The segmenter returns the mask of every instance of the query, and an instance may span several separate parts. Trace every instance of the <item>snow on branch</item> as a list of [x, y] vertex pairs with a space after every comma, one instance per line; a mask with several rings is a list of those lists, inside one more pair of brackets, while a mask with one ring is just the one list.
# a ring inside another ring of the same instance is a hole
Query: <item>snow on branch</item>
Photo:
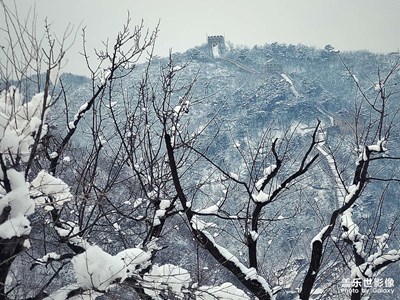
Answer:
[[[343, 232], [341, 237], [345, 240], [350, 241], [353, 243], [360, 242], [358, 241], [362, 240], [362, 236], [359, 232], [359, 226], [353, 221], [352, 216], [352, 208], [349, 208], [342, 214], [341, 218], [342, 222], [341, 225]], [[362, 253], [358, 251], [359, 255], [360, 254]]]
[[223, 266], [228, 270], [244, 285], [260, 299], [275, 299], [271, 289], [266, 281], [263, 277], [259, 276], [255, 268], [248, 268], [242, 264], [239, 260], [226, 249], [216, 243], [211, 234], [198, 228], [198, 222], [192, 222], [193, 218], [196, 220], [194, 213], [191, 209], [191, 207], [187, 205], [188, 201], [185, 193], [181, 185], [174, 154], [174, 149], [171, 143], [171, 136], [166, 132], [164, 136], [171, 173], [177, 196], [185, 210], [185, 213], [191, 225], [192, 231], [198, 242], [202, 244], [209, 253]]
[[387, 151], [386, 144], [387, 143], [386, 139], [381, 139], [374, 145], [367, 146], [368, 150], [372, 152], [385, 152]]
[[263, 192], [266, 185], [277, 173], [281, 166], [282, 161], [279, 158], [275, 148], [277, 140], [273, 141], [272, 150], [277, 165], [272, 165], [264, 170], [264, 177], [256, 182], [256, 188], [260, 192], [257, 194], [252, 194], [252, 198], [257, 205], [253, 213], [253, 219], [258, 221], [258, 217], [261, 211], [262, 207], [275, 200], [280, 193], [291, 183], [308, 171], [317, 159], [320, 154], [316, 154], [311, 157], [313, 148], [318, 144], [317, 137], [317, 133], [319, 129], [320, 125], [320, 120], [313, 131], [312, 140], [306, 152], [301, 159], [299, 168], [285, 179], [269, 194]]
[[80, 230], [78, 225], [71, 221], [67, 221], [67, 222], [61, 219], [56, 224], [55, 229], [61, 239], [61, 240], [66, 241], [70, 244], [80, 248], [80, 249], [84, 251], [92, 246], [83, 238], [78, 234], [80, 234]]
[[347, 188], [348, 193], [344, 198], [341, 219], [342, 221], [341, 226], [343, 231], [342, 238], [352, 243], [355, 249], [356, 253], [362, 257], [364, 256], [362, 241], [364, 237], [363, 235], [359, 233], [359, 227], [353, 220], [352, 215], [354, 203], [359, 196], [363, 187], [366, 183], [366, 177], [370, 159], [371, 153], [375, 152], [380, 153], [387, 151], [385, 139], [380, 139], [376, 144], [362, 147], [356, 166], [356, 171], [354, 177], [353, 184]]
[[35, 199], [37, 205], [44, 205], [51, 204], [55, 205], [59, 207], [65, 203], [73, 199], [69, 186], [60, 179], [53, 176], [46, 172], [47, 171], [41, 170], [38, 174], [36, 178], [31, 182], [31, 194]]
[[213, 300], [217, 299], [222, 300], [249, 300], [250, 298], [246, 295], [244, 291], [240, 290], [231, 283], [226, 282], [218, 286], [205, 286], [199, 287], [198, 291], [195, 292], [196, 298], [198, 300]]
[[[97, 88], [96, 92], [92, 96], [92, 97], [81, 106], [78, 111], [75, 115], [73, 121], [70, 121], [67, 126], [67, 134], [63, 139], [56, 152], [59, 155], [52, 157], [49, 170], [51, 174], [55, 174], [59, 159], [61, 154], [70, 140], [74, 134], [76, 130], [78, 124], [85, 114], [86, 112], [90, 110], [96, 100], [105, 88], [107, 84], [103, 84]], [[100, 144], [102, 145], [107, 141], [103, 138], [100, 138]]]
[[318, 242], [322, 243], [322, 239], [327, 230], [333, 225], [328, 225], [324, 227], [323, 227], [319, 233], [312, 239], [311, 244], [311, 248], [314, 242]]
[[160, 203], [159, 207], [156, 211], [154, 216], [153, 225], [154, 226], [160, 225], [161, 223], [160, 219], [165, 218], [167, 212], [171, 205], [171, 201], [169, 200], [161, 200]]
[[247, 268], [244, 264], [240, 262], [238, 258], [231, 253], [225, 248], [217, 244], [212, 236], [209, 232], [205, 231], [201, 231], [203, 234], [218, 252], [219, 255], [223, 257], [225, 261], [224, 263], [228, 262], [235, 266], [236, 268], [240, 270], [242, 279], [246, 281], [254, 281], [260, 284], [260, 285], [269, 296], [271, 300], [275, 298], [269, 285], [266, 281], [262, 276], [258, 275], [256, 268]]
[[76, 113], [72, 122], [71, 120], [68, 124], [68, 129], [70, 130], [75, 129], [76, 125], [79, 121], [79, 120], [85, 113], [89, 108], [90, 104], [89, 102], [85, 102], [79, 109], [77, 113]]
[[370, 157], [371, 153], [383, 153], [387, 151], [386, 145], [387, 143], [386, 139], [380, 139], [376, 144], [372, 145], [364, 146], [360, 146], [360, 153], [357, 164], [358, 165], [362, 162], [370, 161]]
[[270, 198], [270, 194], [265, 193], [264, 191], [260, 190], [257, 194], [255, 193], [252, 194], [252, 197], [255, 202], [261, 203], [265, 203], [269, 202]]
[[43, 92], [35, 95], [29, 102], [23, 103], [23, 97], [17, 88], [12, 86], [8, 91], [2, 91], [0, 95], [0, 152], [7, 160], [11, 164], [19, 159], [23, 162], [27, 162], [30, 158], [32, 145], [35, 143], [35, 136], [38, 132], [41, 126], [41, 137], [47, 132], [47, 128], [44, 124], [47, 108], [44, 112], [44, 103], [50, 101], [50, 96], [45, 101]]
[[[217, 214], [219, 210], [223, 203], [224, 203], [225, 199], [223, 196], [217, 203], [208, 207], [202, 209], [194, 210], [192, 211], [198, 214], [206, 215], [209, 214]], [[192, 220], [193, 222], [193, 219]]]
[[[160, 299], [161, 294], [165, 291], [174, 293], [179, 299], [183, 299], [188, 290], [191, 279], [190, 273], [187, 270], [175, 265], [170, 264], [160, 265], [151, 265], [151, 254], [138, 248], [131, 248], [122, 251], [113, 256], [106, 252], [97, 246], [91, 246], [84, 252], [75, 256], [72, 260], [73, 267], [77, 283], [70, 286], [75, 290], [81, 289], [81, 295], [90, 291], [105, 292], [112, 284], [121, 283], [128, 278], [134, 277], [137, 279], [141, 277], [141, 272], [151, 266], [151, 269], [143, 275], [139, 282], [143, 288], [143, 292], [153, 299]], [[224, 284], [224, 289], [220, 291], [221, 295], [227, 294], [231, 291], [237, 291], [243, 292], [237, 289], [231, 284]], [[95, 293], [91, 299], [95, 299], [102, 293]], [[206, 298], [201, 298], [202, 292], [199, 292], [199, 299], [208, 299]], [[66, 295], [60, 289], [59, 295]], [[220, 287], [210, 287], [218, 291]], [[220, 298], [223, 299], [237, 299], [235, 298]], [[204, 287], [198, 290], [206, 290]], [[57, 298], [48, 298], [51, 299], [59, 299]]]
[[30, 222], [27, 217], [31, 215], [34, 211], [35, 205], [34, 201], [30, 197], [28, 188], [24, 178], [24, 174], [12, 169], [6, 170], [6, 177], [8, 180], [10, 185], [11, 191], [3, 195], [0, 199], [0, 210], [3, 221], [0, 225], [0, 238], [5, 239], [10, 239], [15, 236], [16, 237], [24, 236], [29, 234], [31, 229]]
[[381, 235], [374, 238], [376, 252], [367, 257], [365, 253], [364, 254], [365, 262], [359, 265], [353, 264], [351, 267], [351, 277], [363, 279], [364, 278], [372, 278], [373, 274], [389, 264], [395, 262], [400, 261], [400, 250], [390, 250], [384, 253], [384, 249], [389, 248], [387, 243], [389, 236], [387, 233]]
[[216, 224], [211, 222], [209, 223], [205, 222], [202, 220], [196, 215], [194, 215], [191, 220], [190, 223], [193, 229], [194, 228], [196, 230], [203, 230], [210, 227], [217, 227], [217, 225]]
[[[352, 184], [346, 189], [346, 193], [343, 200], [339, 202], [340, 207], [333, 212], [331, 216], [329, 227], [325, 227], [317, 236], [312, 244], [312, 250], [310, 266], [303, 282], [300, 294], [300, 299], [308, 299], [321, 266], [323, 254], [323, 244], [329, 236], [333, 229], [336, 222], [337, 218], [341, 217], [342, 239], [353, 247], [353, 253], [357, 262], [352, 267], [352, 275], [355, 278], [364, 278], [365, 274], [372, 275], [364, 263], [366, 255], [364, 251], [364, 242], [365, 236], [360, 233], [358, 224], [353, 221], [353, 208], [363, 189], [367, 183], [367, 177], [369, 165], [371, 161], [371, 154], [376, 153], [382, 153], [387, 151], [385, 139], [381, 139], [374, 145], [360, 147], [360, 153], [357, 161]], [[325, 155], [326, 152], [323, 147], [319, 147], [320, 152], [328, 159], [328, 163], [333, 167], [334, 161], [329, 161], [330, 156]], [[337, 176], [336, 181], [338, 184], [341, 179]], [[317, 239], [321, 243], [314, 243]], [[392, 256], [389, 258], [398, 258]]]
[[271, 174], [277, 169], [277, 165], [275, 164], [272, 165], [264, 169], [264, 176], [257, 181], [255, 185], [255, 186], [257, 190], [261, 190], [266, 180], [268, 180]]
[[166, 264], [161, 266], [153, 265], [150, 271], [144, 275], [143, 279], [144, 281], [143, 285], [145, 286], [144, 292], [148, 295], [155, 299], [160, 299], [159, 296], [162, 291], [170, 289], [178, 298], [183, 299], [184, 295], [183, 292], [188, 288], [191, 281], [190, 274], [188, 271], [180, 267], [170, 264]]
[[[48, 104], [50, 97], [45, 98], [45, 93], [37, 93], [29, 102], [24, 102], [23, 97], [19, 92], [17, 88], [12, 86], [6, 91], [2, 91], [0, 95], [0, 161], [1, 167], [0, 176], [4, 189], [1, 193], [0, 202], [0, 239], [11, 239], [15, 237], [28, 236], [31, 230], [30, 223], [28, 217], [34, 213], [35, 207], [35, 202], [30, 194], [28, 183], [25, 180], [25, 173], [16, 171], [15, 168], [22, 163], [28, 163], [34, 153], [35, 146], [43, 135], [47, 133], [47, 126], [44, 125]], [[29, 246], [29, 241], [25, 240], [24, 246]], [[59, 185], [61, 181], [53, 178]]]
[[127, 278], [133, 276], [150, 265], [151, 255], [148, 253], [138, 248], [132, 248], [124, 250], [113, 256], [104, 251], [99, 246], [91, 246], [84, 252], [75, 256], [72, 260], [72, 262], [78, 286], [85, 289], [94, 289], [100, 291], [104, 291], [113, 283], [118, 281], [121, 282]]
[[0, 225], [0, 238], [3, 239], [10, 239], [14, 237], [18, 237], [25, 236], [29, 235], [31, 228], [29, 220], [25, 217], [21, 215], [19, 215], [15, 217], [8, 220], [1, 224]]

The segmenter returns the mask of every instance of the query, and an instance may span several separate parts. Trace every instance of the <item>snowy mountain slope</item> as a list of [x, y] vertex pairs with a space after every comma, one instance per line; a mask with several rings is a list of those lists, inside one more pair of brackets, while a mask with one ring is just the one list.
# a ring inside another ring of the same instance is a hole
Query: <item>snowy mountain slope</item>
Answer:
[[[323, 123], [327, 142], [336, 148], [345, 149], [342, 156], [336, 158], [347, 164], [353, 163], [354, 153], [345, 142], [352, 139], [346, 125], [352, 122], [351, 115], [357, 95], [354, 85], [354, 77], [358, 79], [364, 90], [370, 91], [379, 66], [382, 72], [388, 69], [395, 58], [391, 56], [376, 55], [366, 52], [343, 53], [339, 54], [302, 46], [272, 44], [250, 49], [232, 49], [219, 57], [213, 57], [206, 46], [201, 46], [183, 53], [173, 54], [173, 62], [179, 69], [178, 76], [182, 83], [189, 83], [196, 76], [189, 113], [191, 130], [195, 132], [207, 125], [210, 119], [216, 118], [203, 133], [204, 142], [214, 139], [207, 152], [216, 162], [224, 165], [229, 171], [240, 179], [249, 175], [241, 151], [249, 151], [256, 148], [264, 130], [270, 127], [271, 137], [283, 138], [287, 129], [292, 134], [291, 141], [295, 146], [301, 148], [307, 145], [307, 139], [319, 119]], [[278, 275], [269, 273], [270, 266], [285, 268], [288, 260], [287, 249], [300, 244], [307, 245], [322, 226], [320, 215], [337, 206], [334, 200], [336, 191], [326, 148], [320, 148], [328, 163], [317, 168], [303, 181], [299, 183], [298, 192], [306, 187], [313, 187], [294, 202], [289, 193], [280, 204], [272, 205], [268, 213], [278, 220], [270, 226], [266, 235], [259, 238], [259, 242], [263, 247], [263, 256], [271, 258], [263, 261], [264, 275], [279, 282]], [[64, 76], [64, 84], [69, 88], [72, 111], [78, 110], [90, 87], [88, 82], [80, 83], [73, 75]], [[188, 258], [196, 246], [180, 238], [178, 234], [173, 236], [169, 247], [182, 252], [182, 257], [169, 257], [188, 269], [194, 268]], [[205, 166], [190, 175], [195, 183], [208, 175], [214, 181], [204, 191], [212, 195], [224, 196], [223, 180], [208, 174]], [[139, 64], [126, 81], [132, 83], [127, 92], [134, 93], [146, 67]], [[167, 59], [159, 59], [154, 61], [150, 68], [151, 77], [157, 89], [160, 68], [167, 65]], [[238, 201], [226, 213], [235, 212], [242, 204], [240, 191], [232, 190], [229, 195]], [[240, 246], [232, 246], [230, 251], [245, 262], [247, 258]], [[287, 275], [283, 286], [293, 286], [300, 282], [299, 277]], [[211, 207], [205, 197], [195, 204], [198, 211]], [[305, 253], [291, 253], [291, 258], [302, 262], [309, 257]], [[104, 112], [113, 105], [117, 108], [123, 101], [116, 99], [111, 103], [103, 106]], [[302, 210], [295, 220], [289, 217], [301, 206]], [[231, 234], [238, 229], [227, 226], [222, 229]], [[368, 218], [368, 206], [360, 214], [361, 218]], [[76, 146], [85, 148], [85, 138], [81, 138]], [[219, 269], [207, 273], [217, 279]], [[228, 243], [223, 237], [215, 237], [219, 243]], [[349, 175], [343, 170], [342, 178], [349, 181]], [[266, 143], [266, 148], [271, 145], [272, 139]], [[348, 66], [352, 73], [348, 72], [343, 63]], [[376, 191], [371, 190], [371, 200]], [[182, 95], [176, 94], [176, 102]], [[383, 220], [380, 226], [388, 226]], [[205, 261], [210, 260], [203, 253]], [[85, 137], [84, 129], [80, 135]], [[393, 197], [393, 206], [397, 204]], [[297, 270], [304, 270], [302, 265]], [[218, 130], [218, 136], [213, 136]]]

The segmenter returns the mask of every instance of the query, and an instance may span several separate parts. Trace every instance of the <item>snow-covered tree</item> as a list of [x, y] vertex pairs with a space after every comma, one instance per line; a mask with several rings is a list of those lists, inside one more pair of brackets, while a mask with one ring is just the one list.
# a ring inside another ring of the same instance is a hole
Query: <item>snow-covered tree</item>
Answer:
[[[396, 218], [383, 222], [383, 210], [392, 205], [388, 202], [388, 192], [399, 179], [396, 175], [397, 170], [395, 162], [399, 160], [397, 149], [390, 149], [390, 145], [397, 142], [395, 134], [399, 118], [399, 106], [393, 102], [393, 97], [398, 94], [397, 81], [395, 74], [400, 69], [398, 60], [384, 76], [378, 69], [378, 78], [371, 88], [366, 89], [346, 64], [346, 69], [350, 73], [359, 94], [355, 101], [355, 107], [354, 120], [348, 120], [354, 134], [353, 144], [356, 154], [354, 161], [354, 168], [350, 168], [352, 174], [348, 179], [344, 178], [340, 163], [335, 157], [341, 154], [338, 150], [334, 151], [325, 144], [326, 133], [322, 134], [322, 142], [317, 147], [326, 160], [333, 178], [337, 204], [326, 224], [311, 242], [312, 252], [310, 266], [304, 280], [300, 294], [301, 299], [308, 299], [313, 288], [322, 266], [324, 246], [331, 240], [342, 253], [345, 264], [350, 271], [346, 278], [351, 279], [351, 299], [360, 299], [371, 291], [371, 286], [364, 288], [363, 281], [368, 280], [372, 281], [384, 268], [400, 260], [400, 253], [395, 242], [392, 246], [390, 237], [398, 224]], [[380, 183], [385, 183], [380, 194], [375, 195], [374, 204], [366, 204], [366, 197], [367, 191], [372, 189], [374, 185], [379, 187]], [[354, 214], [361, 208], [368, 209], [369, 214], [373, 216], [366, 227], [361, 221], [360, 217]], [[341, 225], [338, 237], [333, 236], [337, 222]], [[382, 228], [381, 223], [387, 223], [386, 228]]]

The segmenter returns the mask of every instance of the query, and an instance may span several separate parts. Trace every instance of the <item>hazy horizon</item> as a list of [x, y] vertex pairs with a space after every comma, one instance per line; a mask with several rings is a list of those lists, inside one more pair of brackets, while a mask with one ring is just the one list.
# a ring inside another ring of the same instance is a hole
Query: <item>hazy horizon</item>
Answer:
[[[58, 36], [62, 35], [66, 27], [71, 24], [77, 32], [77, 39], [67, 54], [68, 63], [63, 71], [78, 74], [87, 74], [83, 59], [79, 53], [82, 49], [80, 28], [86, 28], [88, 50], [101, 47], [101, 42], [108, 38], [112, 41], [125, 22], [128, 10], [132, 18], [132, 24], [139, 24], [143, 18], [145, 27], [152, 31], [160, 21], [160, 29], [155, 48], [155, 55], [167, 56], [170, 50], [174, 52], [182, 52], [206, 42], [206, 35], [224, 35], [226, 39], [234, 44], [251, 47], [275, 42], [290, 44], [300, 44], [321, 48], [329, 44], [342, 51], [367, 50], [376, 53], [386, 53], [396, 51], [400, 48], [400, 18], [396, 17], [400, 9], [400, 1], [392, 0], [377, 1], [367, 0], [359, 0], [347, 1], [343, 0], [271, 1], [255, 0], [251, 1], [237, 0], [223, 1], [219, 0], [187, 1], [172, 0], [167, 3], [159, 0], [152, 0], [137, 3], [126, 0], [121, 0], [115, 3], [104, 0], [64, 1], [35, 0], [31, 1], [15, 0], [21, 18], [35, 5], [38, 18], [38, 26], [39, 30], [46, 16], [51, 24], [53, 30]], [[12, 0], [5, 0], [6, 3], [12, 4]]]

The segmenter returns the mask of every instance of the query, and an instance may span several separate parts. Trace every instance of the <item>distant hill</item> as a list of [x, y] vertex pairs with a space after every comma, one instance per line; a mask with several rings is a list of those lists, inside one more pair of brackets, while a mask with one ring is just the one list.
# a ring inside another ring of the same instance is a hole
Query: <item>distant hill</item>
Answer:
[[[188, 81], [197, 76], [193, 98], [203, 99], [201, 111], [205, 113], [215, 111], [215, 107], [222, 108], [221, 113], [232, 119], [239, 117], [244, 124], [258, 124], [263, 122], [262, 118], [271, 119], [271, 115], [281, 113], [288, 117], [295, 114], [297, 120], [301, 117], [308, 125], [313, 124], [318, 117], [328, 125], [333, 125], [332, 121], [340, 123], [340, 119], [353, 108], [353, 101], [356, 96], [355, 81], [359, 82], [363, 89], [368, 90], [372, 88], [379, 72], [383, 74], [388, 71], [400, 54], [395, 53], [388, 55], [375, 54], [366, 51], [346, 52], [339, 52], [329, 45], [323, 49], [318, 49], [301, 45], [290, 45], [274, 43], [250, 48], [231, 48], [223, 52], [218, 58], [214, 58], [212, 51], [206, 44], [190, 49], [183, 53], [174, 53], [172, 56], [174, 64], [186, 67], [181, 70], [180, 75], [182, 79]], [[85, 77], [68, 74], [63, 74], [62, 79], [66, 87], [71, 86], [73, 94], [83, 93], [89, 82]], [[158, 58], [153, 61], [150, 71], [155, 79], [159, 74], [160, 66], [165, 65], [168, 59]], [[138, 65], [133, 73], [126, 80], [133, 83], [141, 78], [145, 65]], [[331, 120], [334, 114], [339, 120]]]
[[[188, 114], [193, 132], [208, 125], [208, 129], [203, 133], [204, 145], [209, 142], [207, 152], [216, 162], [235, 172], [244, 169], [239, 147], [244, 152], [251, 149], [268, 127], [274, 137], [284, 137], [285, 132], [290, 132], [291, 145], [300, 149], [308, 144], [310, 133], [320, 119], [329, 147], [342, 151], [337, 159], [340, 164], [353, 166], [356, 158], [352, 127], [354, 120], [355, 103], [361, 98], [357, 85], [366, 97], [376, 98], [375, 86], [379, 76], [385, 75], [400, 57], [398, 53], [380, 55], [364, 51], [340, 52], [328, 44], [323, 50], [301, 45], [289, 45], [275, 43], [251, 48], [211, 48], [207, 44], [190, 49], [183, 53], [172, 53], [173, 66], [178, 70], [176, 75], [181, 84], [189, 83], [196, 79], [191, 95], [191, 103]], [[332, 210], [335, 205], [334, 188], [328, 167], [321, 157], [321, 164], [311, 172], [299, 185], [299, 189], [308, 186], [301, 194], [305, 202], [300, 214], [293, 220], [282, 221], [284, 226], [273, 227], [274, 242], [260, 239], [260, 243], [275, 256], [265, 261], [265, 265], [284, 266], [287, 246], [297, 242], [300, 235], [307, 246], [316, 233], [321, 222], [319, 215]], [[68, 95], [69, 115], [70, 120], [81, 105], [90, 97], [91, 81], [84, 77], [64, 73], [61, 78]], [[113, 104], [122, 106], [122, 93], [133, 96], [126, 101], [135, 101], [135, 95], [147, 66], [140, 63], [124, 81], [126, 90], [116, 91]], [[168, 64], [168, 58], [155, 58], [149, 69], [152, 85], [156, 95], [160, 88], [160, 70]], [[366, 219], [369, 215], [369, 209], [378, 205], [372, 201], [380, 190], [368, 190], [366, 198], [358, 212], [358, 217]], [[304, 272], [304, 266], [309, 258], [304, 252], [293, 253], [292, 262], [298, 273]], [[177, 240], [173, 247], [181, 247], [190, 253], [192, 245], [174, 236]], [[394, 194], [388, 196], [389, 207], [394, 209], [387, 214], [394, 214], [398, 205]], [[208, 173], [207, 166], [190, 175], [193, 181]], [[288, 214], [296, 209], [288, 196], [284, 214]], [[296, 276], [288, 283], [293, 291], [302, 278]], [[84, 128], [75, 146], [85, 147]], [[388, 228], [389, 217], [379, 223], [380, 228]], [[343, 178], [348, 181], [351, 175], [341, 168]], [[238, 256], [242, 255], [240, 249], [230, 248]], [[391, 144], [392, 149], [400, 149], [399, 145]], [[182, 256], [181, 264], [187, 268], [186, 262]], [[398, 81], [400, 74], [396, 73], [393, 78]], [[175, 102], [182, 95], [177, 92]], [[362, 119], [369, 117], [361, 114]], [[57, 114], [52, 118], [61, 118]]]

